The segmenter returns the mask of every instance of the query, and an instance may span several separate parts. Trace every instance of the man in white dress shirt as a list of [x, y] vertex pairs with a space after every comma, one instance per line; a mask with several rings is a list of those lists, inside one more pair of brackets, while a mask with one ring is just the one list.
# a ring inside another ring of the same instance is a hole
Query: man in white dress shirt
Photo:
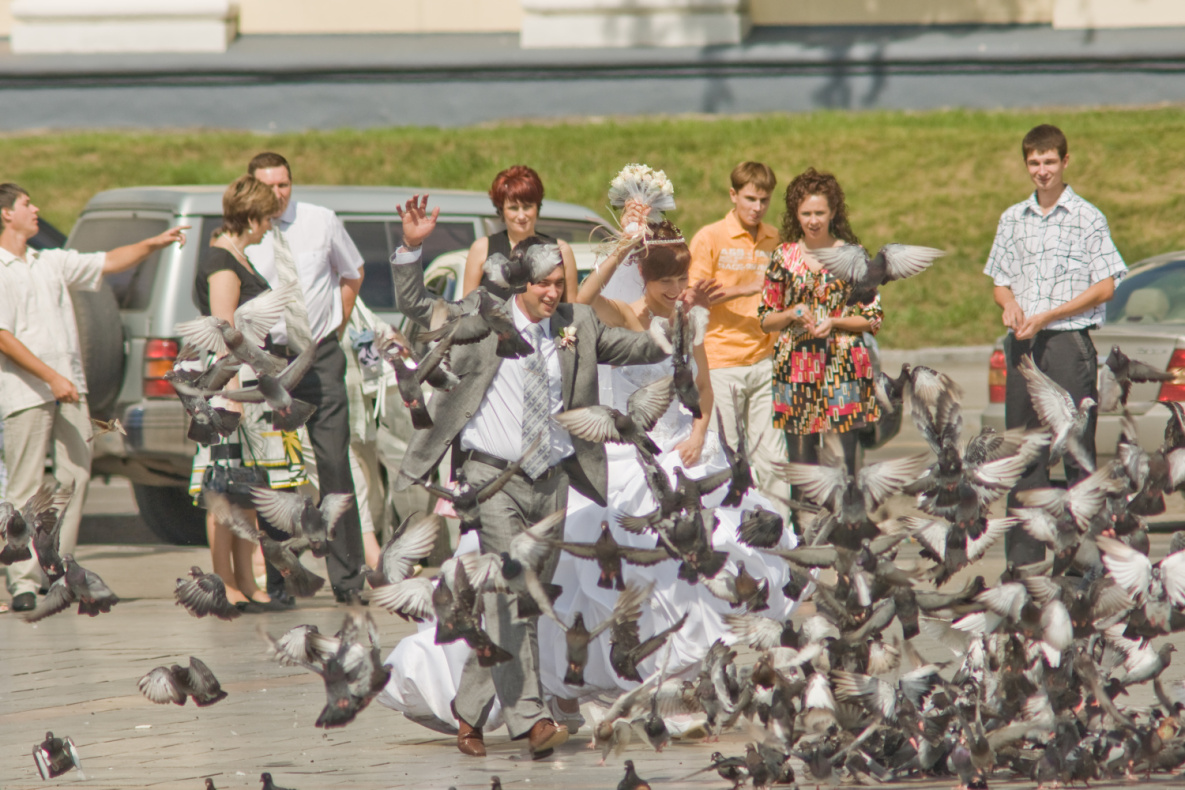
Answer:
[[[52, 453], [54, 477], [64, 486], [74, 484], [74, 494], [61, 515], [60, 554], [73, 553], [90, 473], [92, 428], [86, 398], [87, 390], [70, 290], [98, 290], [103, 275], [129, 270], [157, 251], [175, 242], [184, 244], [186, 226], [173, 228], [155, 237], [106, 252], [84, 254], [71, 250], [31, 250], [26, 244], [38, 231], [38, 208], [31, 203], [28, 193], [16, 184], [0, 184], [0, 416], [4, 421], [4, 454], [9, 475], [6, 498], [20, 509], [42, 484], [45, 458]], [[7, 566], [7, 582], [16, 612], [33, 610], [43, 577], [36, 556]]]
[[[292, 199], [291, 169], [285, 157], [268, 151], [252, 158], [247, 172], [272, 188], [283, 207], [272, 228], [283, 233], [303, 298], [303, 314], [287, 311], [271, 332], [269, 350], [287, 359], [294, 359], [308, 342], [318, 346], [313, 367], [291, 394], [318, 407], [306, 425], [315, 456], [321, 496], [331, 493], [355, 494], [348, 457], [350, 435], [345, 381], [346, 359], [337, 338], [350, 317], [363, 277], [363, 258], [333, 210]], [[326, 560], [331, 584], [338, 602], [349, 603], [352, 592], [361, 591], [364, 579], [360, 572], [364, 557], [359, 511], [355, 505], [340, 520]], [[283, 250], [278, 257], [275, 233], [268, 233], [261, 243], [248, 249], [249, 261], [275, 289], [293, 274], [284, 270]], [[269, 566], [268, 592], [274, 599], [289, 600], [278, 572]]]

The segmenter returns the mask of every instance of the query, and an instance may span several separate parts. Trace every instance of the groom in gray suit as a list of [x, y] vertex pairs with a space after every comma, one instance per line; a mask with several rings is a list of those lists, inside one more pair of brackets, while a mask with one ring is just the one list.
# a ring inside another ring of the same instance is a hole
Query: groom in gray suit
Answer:
[[[480, 545], [483, 552], [502, 553], [523, 529], [566, 507], [569, 484], [602, 506], [606, 500], [607, 470], [603, 445], [581, 440], [550, 422], [549, 415], [598, 403], [597, 363], [618, 365], [655, 363], [667, 355], [644, 333], [603, 326], [588, 306], [560, 302], [564, 287], [564, 269], [558, 261], [556, 269], [505, 304], [519, 331], [536, 350], [521, 359], [504, 359], [496, 356], [497, 337], [492, 333], [477, 343], [451, 347], [451, 369], [461, 380], [450, 393], [438, 393], [429, 406], [433, 426], [413, 434], [394, 487], [399, 490], [430, 473], [456, 441], [463, 475], [470, 484], [481, 487], [521, 458], [521, 469], [500, 492], [481, 505]], [[519, 618], [509, 597], [489, 592], [484, 600], [486, 629], [495, 643], [515, 657], [491, 668], [481, 668], [473, 654], [469, 655], [452, 708], [459, 722], [458, 749], [469, 756], [485, 756], [482, 730], [496, 695], [512, 739], [527, 738], [533, 758], [545, 757], [568, 737], [567, 728], [548, 717], [539, 676], [537, 617]], [[405, 245], [391, 258], [397, 309], [417, 324], [429, 328], [433, 315], [454, 316], [477, 309], [477, 291], [459, 302], [443, 302], [424, 289], [419, 247], [434, 229], [439, 209], [427, 212], [427, 196], [415, 196], [401, 212]], [[550, 581], [557, 560], [553, 554], [538, 574], [544, 582]], [[522, 455], [539, 437], [538, 451]]]

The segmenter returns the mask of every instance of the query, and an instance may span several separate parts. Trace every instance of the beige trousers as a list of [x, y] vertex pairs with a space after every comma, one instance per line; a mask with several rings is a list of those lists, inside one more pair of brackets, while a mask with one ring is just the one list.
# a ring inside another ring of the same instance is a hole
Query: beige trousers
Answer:
[[[73, 481], [75, 488], [74, 495], [62, 516], [59, 552], [63, 554], [72, 553], [75, 548], [90, 475], [92, 452], [92, 428], [85, 395], [81, 402], [73, 404], [47, 403], [11, 414], [4, 421], [4, 452], [8, 475], [6, 499], [20, 509], [43, 483], [46, 457], [51, 455], [53, 475], [64, 487]], [[13, 596], [38, 590], [42, 582], [42, 573], [36, 557], [7, 567], [7, 589]]]
[[[773, 463], [787, 461], [783, 433], [773, 427], [772, 383], [773, 365], [771, 357], [751, 365], [714, 369], [710, 371], [715, 405], [723, 418], [725, 437], [732, 448], [737, 446], [736, 411], [740, 411], [742, 424], [745, 428], [747, 449], [758, 490], [769, 498], [775, 510], [784, 514], [786, 509], [785, 500], [790, 498], [790, 486], [775, 474]], [[713, 422], [711, 429], [719, 427]]]

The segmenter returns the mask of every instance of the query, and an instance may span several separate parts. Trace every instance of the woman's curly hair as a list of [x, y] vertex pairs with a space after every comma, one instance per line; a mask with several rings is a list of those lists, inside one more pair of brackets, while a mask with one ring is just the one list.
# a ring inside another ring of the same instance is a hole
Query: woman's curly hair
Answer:
[[798, 208], [805, 199], [813, 195], [821, 195], [827, 200], [829, 207], [834, 212], [829, 228], [831, 235], [850, 244], [859, 244], [858, 238], [851, 228], [848, 219], [844, 193], [833, 174], [818, 171], [811, 167], [794, 178], [787, 187], [785, 194], [785, 212], [783, 216], [781, 233], [783, 242], [796, 242], [801, 240], [805, 235], [797, 214]]

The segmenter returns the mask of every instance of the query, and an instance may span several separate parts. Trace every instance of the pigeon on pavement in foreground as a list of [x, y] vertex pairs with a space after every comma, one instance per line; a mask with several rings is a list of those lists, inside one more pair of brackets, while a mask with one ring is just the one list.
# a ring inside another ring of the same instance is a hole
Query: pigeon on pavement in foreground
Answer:
[[93, 617], [101, 613], [109, 612], [120, 600], [107, 586], [99, 576], [77, 564], [71, 554], [62, 555], [65, 574], [51, 585], [47, 594], [40, 604], [32, 611], [22, 617], [26, 622], [33, 623], [69, 608], [74, 603], [78, 603], [78, 614], [86, 614]]
[[345, 726], [354, 720], [384, 688], [390, 676], [390, 668], [382, 663], [381, 648], [377, 627], [368, 613], [359, 607], [347, 612], [342, 627], [335, 637], [322, 636], [313, 629], [306, 630], [304, 635], [311, 650], [300, 656], [299, 639], [285, 643], [294, 632], [290, 631], [278, 640], [266, 633], [262, 633], [273, 655], [282, 663], [300, 665], [322, 677], [328, 699], [315, 723], [316, 727], [331, 728]]
[[626, 760], [624, 764], [625, 770], [625, 774], [618, 786], [618, 790], [650, 790], [651, 787], [649, 783], [638, 775], [632, 760]]
[[86, 775], [82, 771], [81, 762], [72, 739], [68, 737], [57, 738], [52, 731], [46, 733], [45, 739], [33, 748], [33, 755], [39, 772], [43, 779], [47, 780], [64, 774], [73, 769], [77, 768], [81, 779], [85, 779]]
[[199, 566], [192, 566], [189, 572], [190, 579], [177, 579], [175, 590], [176, 603], [183, 606], [192, 615], [199, 618], [212, 615], [224, 620], [232, 620], [240, 616], [239, 610], [228, 601], [224, 581], [215, 573], [204, 573]]
[[204, 663], [191, 655], [188, 668], [175, 664], [170, 667], [162, 666], [155, 668], [141, 678], [138, 685], [144, 696], [154, 703], [184, 705], [188, 697], [192, 698], [199, 707], [209, 706], [225, 698], [227, 694], [221, 687], [214, 675]]
[[262, 784], [261, 790], [293, 790], [290, 788], [286, 788], [275, 784], [271, 774], [267, 772], [263, 772], [260, 777]]

